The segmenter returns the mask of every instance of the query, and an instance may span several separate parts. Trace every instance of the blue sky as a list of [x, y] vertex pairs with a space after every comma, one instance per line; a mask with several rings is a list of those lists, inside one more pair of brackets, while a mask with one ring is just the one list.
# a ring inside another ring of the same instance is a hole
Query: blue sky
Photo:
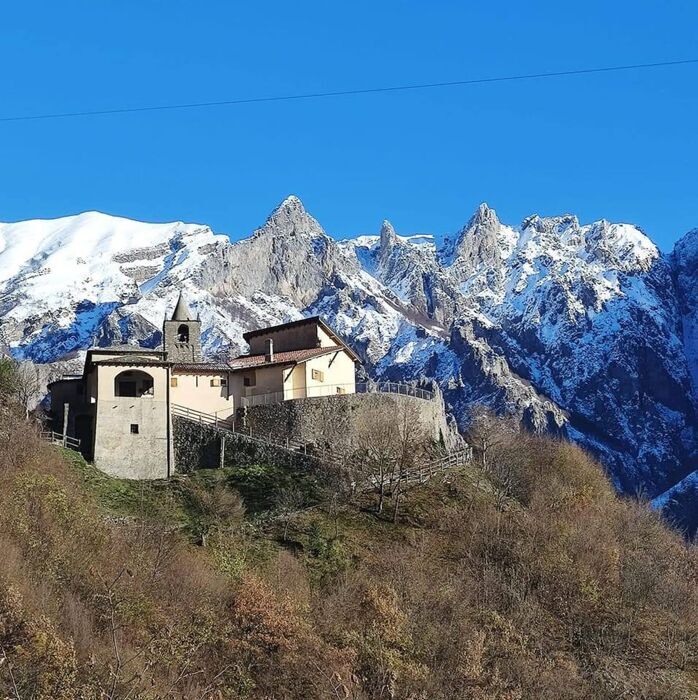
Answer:
[[[634, 72], [280, 103], [57, 120], [0, 123], [0, 221], [65, 215], [91, 209], [152, 221], [181, 220], [205, 223], [235, 239], [250, 233], [286, 194], [296, 193], [331, 235], [374, 233], [386, 217], [402, 232], [449, 232], [459, 229], [480, 201], [487, 201], [506, 222], [515, 224], [528, 214], [576, 213], [583, 222], [603, 218], [637, 223], [665, 250], [689, 228], [698, 227], [698, 65]], [[27, 0], [0, 8], [0, 63], [2, 70], [0, 116], [212, 100], [450, 80], [698, 57], [698, 2], [636, 2], [398, 2], [186, 2], [182, 0], [148, 0], [33, 2]]]

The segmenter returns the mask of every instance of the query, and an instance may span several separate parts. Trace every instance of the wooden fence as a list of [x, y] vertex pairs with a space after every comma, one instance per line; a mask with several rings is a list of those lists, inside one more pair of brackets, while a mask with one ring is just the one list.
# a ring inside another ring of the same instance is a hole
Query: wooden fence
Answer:
[[80, 441], [79, 439], [51, 431], [41, 431], [41, 438], [49, 443], [61, 445], [75, 451], [79, 451], [80, 445]]

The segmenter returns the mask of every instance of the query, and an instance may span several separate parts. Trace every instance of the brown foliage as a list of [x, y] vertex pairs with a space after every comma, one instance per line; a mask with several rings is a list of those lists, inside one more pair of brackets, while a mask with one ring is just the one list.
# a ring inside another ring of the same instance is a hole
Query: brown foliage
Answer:
[[[239, 499], [228, 491], [191, 489], [199, 517], [194, 534], [210, 534], [208, 547], [195, 546], [173, 524], [134, 518], [123, 521], [108, 518], [55, 450], [40, 443], [30, 426], [9, 410], [0, 426], [0, 697], [52, 699], [317, 698], [489, 699], [560, 698], [688, 698], [698, 694], [698, 560], [695, 548], [673, 533], [644, 505], [617, 498], [600, 468], [587, 454], [572, 445], [490, 426], [485, 473], [470, 473], [412, 491], [405, 503], [411, 525], [394, 524], [345, 508], [340, 516], [325, 514], [325, 526], [352, 565], [339, 575], [317, 577], [312, 571], [325, 547], [295, 555], [245, 525]], [[289, 526], [295, 539], [303, 539], [301, 516]], [[254, 561], [255, 547], [267, 552]], [[324, 516], [316, 509], [313, 523]]]

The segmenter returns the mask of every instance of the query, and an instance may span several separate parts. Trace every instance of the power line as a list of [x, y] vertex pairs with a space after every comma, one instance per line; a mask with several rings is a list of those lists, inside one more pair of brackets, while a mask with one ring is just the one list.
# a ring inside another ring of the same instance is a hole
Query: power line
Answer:
[[572, 70], [514, 75], [453, 81], [389, 86], [299, 94], [234, 99], [217, 101], [131, 107], [97, 110], [0, 117], [0, 122], [43, 120], [157, 111], [192, 109], [236, 105], [313, 99], [415, 90], [451, 87], [490, 83], [539, 79], [635, 70], [692, 64], [698, 63], [698, 58], [683, 60], [591, 68]]

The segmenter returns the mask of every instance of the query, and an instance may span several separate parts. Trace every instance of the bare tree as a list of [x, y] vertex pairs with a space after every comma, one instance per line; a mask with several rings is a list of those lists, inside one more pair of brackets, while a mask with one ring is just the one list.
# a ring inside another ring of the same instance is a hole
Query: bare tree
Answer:
[[12, 403], [21, 408], [26, 419], [30, 412], [41, 400], [43, 384], [39, 369], [32, 361], [17, 361], [7, 355], [0, 358], [0, 399], [7, 403]]
[[244, 507], [238, 494], [227, 487], [222, 483], [218, 483], [210, 490], [198, 484], [192, 482], [189, 487], [188, 496], [196, 514], [195, 523], [202, 546], [207, 546], [209, 535], [217, 530], [225, 523], [238, 523], [242, 521], [244, 514]]
[[428, 432], [423, 423], [419, 406], [410, 400], [397, 400], [388, 405], [382, 402], [366, 407], [357, 423], [354, 459], [359, 477], [370, 482], [376, 488], [377, 498], [376, 510], [380, 515], [383, 511], [386, 496], [389, 492], [393, 499], [393, 519], [397, 520], [406, 474], [419, 463], [427, 458], [430, 444]]
[[305, 497], [301, 489], [295, 486], [290, 486], [280, 490], [275, 500], [275, 504], [283, 523], [283, 541], [287, 541], [288, 530], [294, 517], [305, 505]]
[[377, 498], [376, 511], [382, 514], [387, 487], [394, 470], [394, 463], [397, 451], [396, 447], [399, 441], [397, 435], [397, 423], [392, 415], [386, 412], [385, 406], [375, 404], [368, 406], [357, 421], [354, 457], [356, 465], [356, 470], [360, 479], [369, 481], [376, 488]]
[[398, 521], [400, 503], [407, 473], [415, 468], [419, 463], [427, 460], [430, 455], [430, 437], [429, 432], [423, 421], [421, 412], [418, 405], [408, 399], [404, 401], [398, 401], [395, 417], [398, 427], [397, 434], [398, 442], [397, 446], [398, 452], [397, 458], [393, 463], [393, 473], [391, 477], [391, 490], [393, 502], [393, 523]]
[[488, 472], [490, 468], [493, 454], [498, 448], [510, 440], [511, 436], [518, 432], [519, 426], [513, 418], [504, 418], [496, 416], [488, 406], [478, 405], [470, 412], [470, 427], [467, 433], [467, 441], [480, 456], [483, 471]]
[[34, 408], [41, 398], [42, 383], [37, 365], [30, 361], [21, 361], [16, 364], [16, 383], [15, 394], [17, 401], [23, 409], [25, 414], [25, 418], [29, 417], [30, 410]]

